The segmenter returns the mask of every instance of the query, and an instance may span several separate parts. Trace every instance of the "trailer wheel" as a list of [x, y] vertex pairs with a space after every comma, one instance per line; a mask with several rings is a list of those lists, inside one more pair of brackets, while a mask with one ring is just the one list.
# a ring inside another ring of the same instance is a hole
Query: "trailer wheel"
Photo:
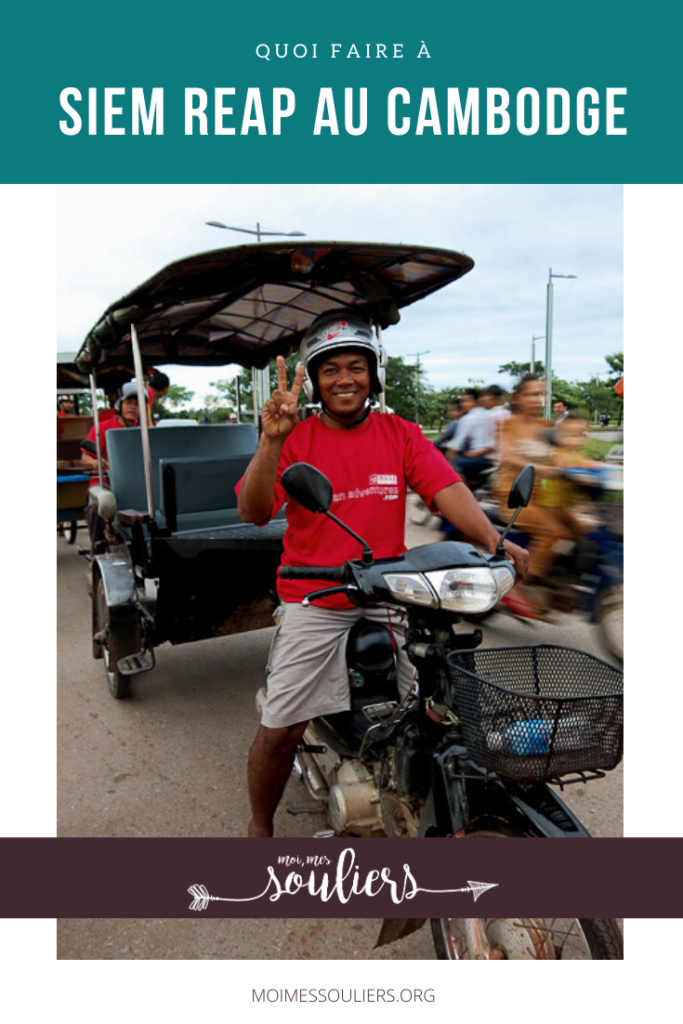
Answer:
[[113, 639], [111, 629], [110, 619], [103, 582], [100, 576], [96, 584], [94, 603], [96, 610], [96, 633], [101, 639], [101, 647], [108, 687], [111, 694], [115, 699], [123, 699], [129, 697], [131, 692], [130, 677], [117, 671], [112, 650], [117, 645], [112, 643]]

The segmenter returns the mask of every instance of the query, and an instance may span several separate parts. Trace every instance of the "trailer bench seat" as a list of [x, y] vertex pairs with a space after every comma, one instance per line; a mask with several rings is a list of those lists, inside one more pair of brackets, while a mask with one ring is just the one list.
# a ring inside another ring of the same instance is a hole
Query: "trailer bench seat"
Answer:
[[[234, 487], [244, 472], [256, 448], [256, 432], [251, 424], [177, 427], [168, 430], [150, 429], [149, 434], [155, 516], [160, 527], [168, 527], [173, 533], [242, 525], [237, 512], [237, 502]], [[107, 432], [110, 482], [119, 510], [134, 509], [145, 512], [147, 504], [140, 428]]]

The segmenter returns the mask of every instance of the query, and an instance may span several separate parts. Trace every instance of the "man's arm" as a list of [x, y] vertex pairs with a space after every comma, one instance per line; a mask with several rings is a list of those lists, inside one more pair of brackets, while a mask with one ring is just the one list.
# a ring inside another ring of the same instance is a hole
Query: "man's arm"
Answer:
[[[499, 533], [485, 515], [471, 492], [463, 482], [457, 482], [443, 489], [435, 495], [434, 502], [440, 513], [453, 525], [472, 540], [493, 555], [501, 538]], [[527, 551], [505, 540], [504, 545], [509, 559], [514, 564], [518, 580], [522, 580], [527, 575], [529, 556]]]
[[303, 381], [304, 373], [303, 365], [299, 367], [291, 391], [287, 389], [285, 358], [279, 356], [277, 360], [278, 370], [278, 386], [262, 410], [262, 435], [256, 452], [247, 469], [239, 490], [237, 510], [242, 521], [253, 523], [264, 523], [271, 518], [280, 457], [285, 440], [297, 424], [297, 404]]
[[278, 438], [271, 438], [263, 432], [257, 450], [246, 471], [239, 490], [237, 508], [239, 516], [245, 523], [264, 523], [270, 518], [274, 499], [279, 460], [286, 437]]
[[98, 467], [97, 459], [81, 449], [80, 456], [81, 461], [86, 469], [97, 471]]

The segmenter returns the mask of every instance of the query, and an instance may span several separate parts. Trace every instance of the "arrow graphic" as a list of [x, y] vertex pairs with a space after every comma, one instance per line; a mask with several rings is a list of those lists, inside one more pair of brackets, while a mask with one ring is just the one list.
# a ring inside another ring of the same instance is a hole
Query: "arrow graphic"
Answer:
[[474, 903], [482, 894], [482, 893], [491, 888], [498, 886], [498, 883], [482, 883], [469, 881], [468, 883], [469, 889], [473, 894]]
[[[250, 902], [261, 898], [268, 890], [268, 886], [265, 891], [257, 896], [239, 898], [219, 897], [211, 895], [203, 884], [195, 884], [189, 887], [188, 892], [193, 896], [193, 900], [188, 909], [199, 912], [206, 910], [210, 901], [241, 902]], [[498, 883], [486, 883], [469, 881], [467, 887], [455, 889], [436, 890], [417, 888], [413, 896], [418, 892], [437, 894], [464, 892], [472, 892], [474, 903], [485, 891], [498, 886]], [[295, 893], [288, 893], [289, 896]]]

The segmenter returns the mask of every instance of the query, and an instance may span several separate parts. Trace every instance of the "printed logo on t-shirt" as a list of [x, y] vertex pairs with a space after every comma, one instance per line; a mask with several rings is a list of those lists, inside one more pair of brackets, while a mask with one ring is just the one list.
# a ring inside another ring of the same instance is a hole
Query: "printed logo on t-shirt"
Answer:
[[398, 484], [398, 476], [394, 474], [380, 474], [374, 473], [369, 475], [369, 485], [365, 488], [356, 488], [347, 492], [334, 493], [332, 502], [339, 502], [354, 499], [360, 499], [370, 497], [378, 497], [384, 500], [399, 500], [400, 490]]

